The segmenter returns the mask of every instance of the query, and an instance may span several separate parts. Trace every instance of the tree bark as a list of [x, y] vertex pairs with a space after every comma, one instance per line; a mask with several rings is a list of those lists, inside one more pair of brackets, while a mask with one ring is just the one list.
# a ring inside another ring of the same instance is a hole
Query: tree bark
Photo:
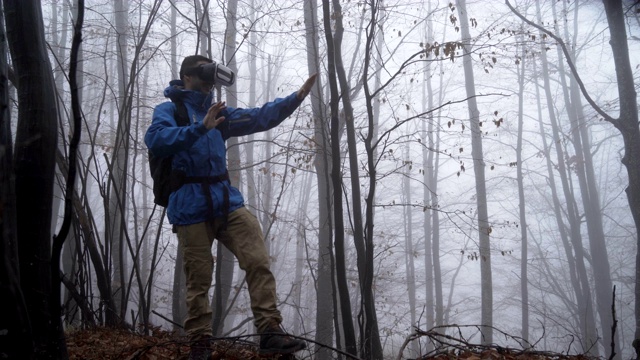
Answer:
[[0, 214], [0, 283], [0, 296], [4, 301], [5, 306], [12, 311], [5, 311], [6, 316], [0, 317], [0, 328], [7, 329], [7, 335], [0, 337], [0, 356], [10, 359], [21, 357], [27, 359], [33, 358], [34, 348], [27, 307], [21, 287], [18, 253], [15, 184], [15, 174], [13, 166], [13, 146], [12, 142], [8, 76], [7, 51], [7, 40], [5, 32], [4, 13], [0, 17], [0, 205], [4, 209]]
[[109, 324], [118, 321], [124, 321], [127, 305], [125, 297], [126, 280], [125, 275], [127, 266], [124, 235], [126, 225], [123, 221], [126, 201], [129, 148], [130, 142], [130, 135], [129, 131], [131, 122], [130, 109], [127, 105], [128, 101], [127, 92], [129, 61], [127, 46], [128, 36], [128, 0], [115, 0], [114, 5], [114, 13], [117, 36], [116, 45], [117, 61], [116, 70], [118, 81], [118, 123], [116, 129], [116, 135], [109, 169], [110, 173], [109, 213], [108, 232], [105, 241], [110, 242], [111, 256], [113, 262], [112, 273], [112, 289], [115, 306], [119, 319], [108, 319]]
[[351, 304], [346, 277], [345, 242], [345, 235], [342, 199], [342, 181], [340, 149], [339, 101], [340, 97], [336, 75], [336, 50], [337, 46], [334, 42], [331, 20], [330, 0], [323, 0], [323, 13], [324, 27], [327, 46], [327, 63], [330, 94], [330, 113], [331, 118], [330, 127], [331, 159], [331, 178], [333, 190], [334, 237], [336, 280], [336, 285], [338, 304], [336, 309], [341, 314], [340, 321], [340, 334], [345, 342], [341, 344], [350, 355], [357, 355], [357, 350], [355, 332], [351, 315]]
[[[182, 326], [178, 326], [175, 324], [182, 324], [186, 318], [186, 279], [183, 267], [183, 253], [180, 246], [176, 246], [177, 250], [172, 289], [172, 320], [174, 324], [173, 328], [178, 334], [185, 335], [184, 330]], [[171, 11], [171, 23], [170, 27], [171, 31], [171, 38], [170, 42], [171, 52], [171, 71], [172, 79], [179, 79], [179, 74], [177, 56], [177, 9], [172, 2]], [[164, 219], [164, 211], [163, 214], [157, 226], [161, 227]]]
[[[618, 89], [620, 109], [619, 118], [613, 122], [622, 135], [625, 149], [622, 161], [627, 170], [629, 182], [626, 192], [631, 212], [636, 228], [637, 248], [640, 249], [640, 130], [638, 123], [638, 116], [637, 93], [635, 87], [633, 73], [629, 57], [626, 27], [621, 0], [604, 0], [604, 4], [611, 38], [610, 43], [614, 59]], [[639, 250], [636, 257], [635, 312], [636, 328], [635, 332], [634, 347], [638, 356], [640, 356], [640, 346], [636, 348], [635, 344], [640, 341], [640, 250]]]
[[[309, 74], [318, 74], [316, 84], [309, 94], [311, 104], [314, 127], [314, 164], [317, 179], [319, 212], [318, 219], [318, 256], [316, 294], [316, 332], [315, 339], [317, 343], [322, 344], [332, 345], [334, 333], [333, 320], [334, 316], [324, 316], [321, 314], [335, 314], [334, 305], [335, 293], [332, 289], [333, 265], [333, 248], [331, 242], [332, 223], [331, 202], [332, 187], [328, 177], [331, 172], [329, 160], [331, 150], [328, 137], [328, 127], [326, 121], [326, 113], [322, 93], [322, 79], [320, 73], [319, 34], [318, 36], [319, 25], [317, 17], [317, 0], [304, 1], [305, 24], [307, 57], [307, 65]], [[318, 360], [327, 360], [332, 358], [329, 349], [315, 344], [315, 352]]]
[[482, 344], [489, 344], [493, 343], [493, 295], [491, 265], [490, 240], [491, 227], [489, 221], [486, 190], [485, 167], [482, 144], [482, 134], [479, 124], [479, 112], [475, 95], [475, 82], [471, 54], [471, 37], [469, 31], [469, 21], [466, 9], [466, 0], [456, 0], [460, 21], [460, 27], [463, 44], [463, 63], [465, 78], [466, 92], [468, 99], [468, 105], [472, 146], [472, 154], [476, 188], [478, 230], [479, 236], [479, 247], [481, 275], [481, 304]]
[[[551, 159], [547, 157], [547, 165], [550, 181], [556, 220], [570, 269], [569, 273], [572, 280], [572, 284], [576, 297], [576, 303], [578, 307], [577, 321], [581, 328], [584, 349], [594, 356], [598, 355], [599, 351], [597, 346], [593, 346], [597, 341], [597, 334], [588, 274], [585, 262], [585, 256], [580, 229], [580, 221], [576, 202], [572, 188], [569, 183], [568, 175], [569, 171], [566, 167], [565, 153], [563, 149], [560, 131], [554, 105], [545, 42], [540, 44], [540, 54], [542, 76], [548, 115], [551, 125], [557, 160], [557, 172], [560, 178], [566, 205], [566, 209], [562, 211], [559, 197], [556, 192], [555, 179], [552, 169]], [[538, 23], [542, 21], [539, 4], [536, 2], [536, 10], [538, 18]], [[561, 218], [565, 212], [568, 224], [569, 234], [564, 231], [568, 227]], [[546, 140], [543, 135], [544, 149], [551, 149], [545, 145]]]
[[[590, 95], [581, 79], [573, 61], [570, 51], [562, 39], [550, 31], [526, 19], [513, 8], [510, 3], [506, 0], [507, 4], [514, 13], [530, 25], [535, 27], [557, 41], [561, 48], [581, 93], [594, 110], [605, 120], [613, 124], [621, 133], [624, 144], [624, 154], [621, 161], [627, 170], [629, 182], [626, 191], [630, 209], [636, 229], [636, 243], [640, 246], [640, 129], [638, 123], [638, 108], [632, 68], [630, 63], [625, 20], [621, 0], [607, 0], [603, 1], [609, 29], [611, 47], [614, 61], [619, 99], [619, 117], [615, 118], [600, 108]], [[632, 345], [640, 358], [640, 251], [636, 254], [635, 312], [636, 328], [635, 339]], [[612, 356], [616, 355], [615, 340], [611, 339], [604, 339], [607, 352]], [[596, 291], [599, 301], [604, 302], [604, 290], [600, 288], [601, 294]], [[606, 345], [609, 341], [613, 343], [612, 348]]]
[[[519, 47], [520, 51], [518, 57], [520, 63], [517, 68], [518, 76], [518, 127], [516, 153], [517, 181], [519, 205], [519, 212], [521, 247], [520, 270], [520, 284], [521, 300], [522, 304], [521, 309], [521, 336], [525, 343], [524, 346], [529, 346], [529, 304], [528, 281], [528, 255], [527, 220], [526, 215], [522, 152], [523, 147], [524, 107], [524, 86], [527, 54]], [[520, 35], [518, 43], [522, 43]]]
[[[212, 328], [214, 335], [221, 335], [224, 331], [224, 321], [227, 314], [225, 312], [231, 291], [234, 274], [234, 258], [232, 253], [224, 246], [219, 242], [217, 242], [216, 251], [217, 257], [215, 272], [215, 284], [212, 305], [213, 307]], [[225, 62], [230, 69], [237, 74], [237, 67], [235, 58], [237, 29], [237, 10], [238, 4], [237, 0], [228, 0], [227, 7], [225, 16], [226, 20], [226, 33], [224, 47]], [[236, 187], [240, 186], [241, 177], [240, 166], [240, 154], [237, 138], [232, 138], [227, 141], [228, 155], [228, 168], [231, 184]], [[226, 101], [228, 106], [237, 107], [237, 88], [235, 82], [233, 85], [226, 88]], [[209, 22], [207, 19], [206, 23], [206, 38], [210, 41], [211, 34], [209, 26]], [[220, 87], [217, 86], [218, 94], [222, 93]], [[205, 19], [209, 18], [206, 14]], [[208, 13], [205, 8], [205, 14]]]
[[51, 281], [50, 263], [51, 251], [51, 221], [56, 147], [57, 149], [57, 106], [55, 97], [51, 96], [55, 91], [53, 75], [46, 48], [40, 1], [27, 1], [4, 1], [7, 35], [15, 71], [18, 79], [18, 123], [16, 131], [14, 161], [18, 249], [20, 269], [20, 280], [31, 322], [35, 347], [35, 357], [40, 358], [57, 357], [56, 349], [52, 347], [52, 340], [50, 307]]
[[[405, 145], [403, 180], [402, 184], [403, 198], [403, 210], [405, 241], [405, 278], [408, 294], [410, 318], [410, 324], [411, 328], [420, 328], [416, 320], [416, 280], [414, 258], [414, 254], [412, 210], [412, 196], [410, 176], [410, 171], [412, 167], [412, 163], [410, 153], [410, 144]], [[411, 348], [415, 356], [420, 354], [418, 342], [411, 342]]]

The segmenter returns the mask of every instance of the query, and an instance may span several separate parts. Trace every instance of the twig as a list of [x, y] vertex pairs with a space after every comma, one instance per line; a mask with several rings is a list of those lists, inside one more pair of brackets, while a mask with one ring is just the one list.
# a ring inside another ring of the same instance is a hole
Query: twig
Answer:
[[184, 328], [182, 324], [179, 324], [175, 322], [163, 315], [159, 313], [154, 310], [151, 311], [151, 312], [156, 315], [165, 320], [178, 327], [182, 329]]
[[[518, 356], [523, 354], [543, 356], [549, 358], [560, 358], [565, 355], [543, 351], [536, 351], [532, 347], [524, 349], [518, 349], [500, 346], [496, 344], [487, 345], [481, 344], [475, 344], [468, 341], [462, 336], [462, 329], [471, 327], [479, 329], [481, 325], [453, 325], [449, 326], [437, 326], [428, 331], [417, 329], [415, 331], [416, 336], [407, 341], [414, 340], [421, 336], [427, 337], [436, 344], [436, 348], [432, 351], [418, 358], [423, 360], [432, 358], [437, 355], [450, 353], [455, 350], [461, 352], [481, 352], [489, 350], [493, 350], [501, 354], [509, 353]], [[507, 338], [513, 339], [521, 345], [523, 339], [517, 336], [510, 335], [500, 330], [490, 326], [493, 330], [498, 332]], [[440, 331], [444, 329], [452, 329], [458, 333], [459, 339]]]
[[563, 40], [552, 32], [528, 19], [521, 14], [510, 4], [509, 0], [505, 0], [506, 4], [513, 13], [523, 21], [554, 39], [560, 46], [565, 56], [565, 59], [584, 97], [587, 101], [594, 109], [595, 111], [603, 117], [605, 121], [616, 124], [616, 120], [597, 105], [595, 101], [592, 99], [587, 90], [572, 59], [570, 52]]
[[616, 313], [615, 306], [615, 299], [616, 287], [614, 284], [613, 288], [612, 297], [612, 302], [611, 306], [612, 312], [612, 316], [613, 322], [611, 326], [612, 331], [611, 338], [611, 354], [609, 358], [609, 360], [613, 360], [616, 354], [615, 349], [615, 336], [617, 325]]
[[404, 350], [408, 345], [410, 342], [420, 337], [418, 333], [415, 331], [408, 336], [406, 338], [400, 349], [397, 357], [396, 360], [400, 360], [402, 359], [402, 355], [404, 351]]

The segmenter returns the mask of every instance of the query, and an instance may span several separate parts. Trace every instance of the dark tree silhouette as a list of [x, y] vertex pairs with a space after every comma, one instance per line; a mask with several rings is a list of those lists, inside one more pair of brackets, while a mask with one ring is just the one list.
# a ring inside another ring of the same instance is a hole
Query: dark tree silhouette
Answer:
[[34, 345], [34, 355], [38, 358], [59, 357], [49, 348], [52, 343], [50, 328], [50, 310], [51, 278], [50, 268], [51, 246], [51, 225], [55, 160], [57, 144], [57, 112], [52, 69], [48, 59], [40, 2], [35, 0], [3, 1], [7, 38], [16, 75], [18, 92], [18, 120], [15, 141], [13, 171], [15, 175], [16, 219], [16, 228], [20, 283], [25, 300], [31, 326]]
[[0, 16], [0, 175], [0, 296], [4, 302], [4, 306], [13, 311], [4, 311], [5, 315], [0, 318], [0, 328], [7, 329], [7, 335], [0, 337], [0, 358], [17, 358], [19, 355], [24, 358], [29, 358], [33, 352], [27, 310], [20, 285], [17, 245], [17, 227], [15, 213], [15, 191], [14, 174], [12, 166], [13, 148], [11, 131], [8, 90], [9, 85], [8, 76], [8, 65], [5, 60], [7, 51], [6, 37], [4, 31], [4, 19]]

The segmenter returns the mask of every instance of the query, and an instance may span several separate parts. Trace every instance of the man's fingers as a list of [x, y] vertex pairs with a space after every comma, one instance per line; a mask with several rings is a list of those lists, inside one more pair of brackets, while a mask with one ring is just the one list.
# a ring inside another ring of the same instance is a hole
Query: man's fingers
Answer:
[[299, 90], [297, 95], [299, 99], [303, 99], [308, 95], [316, 80], [318, 74], [314, 74], [308, 78]]
[[311, 89], [315, 82], [317, 77], [317, 74], [313, 74], [313, 75], [309, 77], [306, 81], [303, 86], [303, 89], [308, 93]]
[[222, 101], [214, 104], [210, 107], [209, 111], [214, 110], [220, 111], [221, 110], [225, 108], [226, 106], [224, 101]]
[[208, 114], [210, 114], [215, 117], [218, 113], [226, 108], [226, 106], [224, 102], [219, 102], [212, 105], [211, 106], [208, 111]]
[[220, 112], [226, 108], [225, 102], [223, 101], [212, 104], [208, 110], [203, 122], [206, 128], [210, 129], [214, 128], [225, 120], [225, 116], [218, 116]]

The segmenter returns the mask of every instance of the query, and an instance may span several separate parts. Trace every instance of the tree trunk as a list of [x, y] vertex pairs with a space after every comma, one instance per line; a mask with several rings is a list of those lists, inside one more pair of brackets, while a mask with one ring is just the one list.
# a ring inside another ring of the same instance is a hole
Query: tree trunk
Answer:
[[[444, 303], [442, 283], [442, 273], [440, 261], [440, 223], [439, 218], [440, 210], [438, 190], [439, 184], [439, 175], [441, 126], [437, 126], [441, 118], [442, 112], [441, 106], [434, 118], [431, 111], [428, 116], [429, 121], [428, 130], [429, 135], [427, 144], [430, 150], [427, 162], [429, 166], [427, 169], [429, 189], [432, 199], [429, 205], [432, 210], [432, 250], [433, 276], [435, 303], [435, 325], [440, 326], [446, 324], [444, 320]], [[442, 104], [445, 95], [444, 88], [444, 77], [439, 75], [438, 98], [438, 104]], [[428, 102], [430, 110], [434, 107], [432, 86], [430, 80], [427, 85], [428, 94], [430, 94]], [[439, 73], [444, 74], [444, 67], [443, 62], [439, 62]], [[446, 30], [443, 34], [443, 44], [446, 38]]]
[[[520, 275], [521, 309], [521, 336], [524, 341], [523, 346], [529, 347], [529, 304], [528, 281], [528, 249], [527, 226], [525, 202], [525, 192], [524, 188], [522, 150], [523, 146], [524, 109], [524, 97], [525, 67], [527, 55], [520, 46], [520, 51], [517, 57], [521, 63], [517, 66], [518, 78], [518, 127], [516, 153], [517, 173], [517, 180], [519, 204], [519, 223], [521, 242]], [[522, 36], [519, 36], [518, 43], [522, 43]]]
[[15, 140], [15, 156], [14, 161], [18, 249], [20, 269], [20, 279], [33, 331], [33, 338], [35, 346], [35, 356], [39, 358], [58, 357], [56, 346], [57, 334], [51, 334], [52, 321], [50, 311], [51, 275], [50, 268], [51, 246], [51, 220], [58, 119], [55, 97], [51, 96], [55, 91], [53, 75], [46, 48], [40, 2], [36, 1], [3, 1], [7, 25], [7, 37], [11, 51], [12, 61], [18, 80], [18, 121]]
[[[247, 136], [246, 144], [244, 147], [246, 156], [246, 160], [248, 165], [245, 170], [246, 185], [245, 183], [246, 190], [245, 197], [246, 205], [251, 212], [256, 215], [257, 206], [256, 185], [256, 181], [254, 169], [254, 133]], [[249, 98], [248, 107], [255, 107], [257, 103], [256, 94], [257, 72], [257, 51], [258, 47], [257, 30], [250, 32], [249, 36], [250, 40], [249, 61], [249, 72], [251, 75], [249, 81]], [[256, 11], [251, 11], [250, 15], [250, 21], [254, 28], [257, 26], [256, 21]], [[251, 8], [255, 10], [255, 0], [251, 0]]]
[[[262, 179], [259, 199], [258, 201], [259, 217], [263, 231], [265, 234], [265, 245], [268, 253], [270, 257], [272, 253], [271, 244], [271, 237], [267, 235], [273, 222], [272, 203], [273, 194], [272, 169], [271, 170], [272, 162], [268, 160], [263, 164]], [[271, 95], [274, 91], [275, 77], [274, 70], [276, 63], [272, 58], [270, 53], [267, 58], [267, 62], [266, 66], [267, 72], [265, 81], [266, 85], [266, 99], [271, 99]], [[272, 131], [271, 129], [264, 132], [264, 139], [265, 143], [264, 154], [265, 159], [271, 159], [273, 155], [272, 142]]]
[[[547, 104], [548, 114], [551, 123], [553, 140], [555, 146], [557, 162], [557, 171], [560, 177], [566, 205], [566, 211], [561, 209], [560, 200], [556, 192], [555, 179], [552, 170], [553, 164], [548, 156], [547, 165], [550, 180], [556, 219], [570, 269], [570, 274], [578, 308], [577, 321], [581, 328], [584, 350], [595, 356], [599, 354], [598, 346], [593, 346], [597, 341], [597, 335], [588, 275], [585, 262], [585, 255], [582, 243], [582, 237], [580, 233], [580, 222], [575, 198], [568, 177], [568, 171], [562, 144], [560, 130], [556, 116], [551, 87], [545, 43], [543, 41], [540, 45], [544, 92]], [[566, 226], [561, 215], [566, 212], [568, 220], [570, 245], [565, 231]], [[536, 5], [538, 21], [542, 21], [538, 2]], [[543, 135], [543, 144], [547, 141]]]
[[[231, 291], [234, 273], [234, 258], [232, 253], [218, 241], [217, 244], [217, 255], [214, 292], [212, 301], [213, 309], [212, 328], [214, 335], [221, 335], [224, 331], [224, 320], [226, 316], [225, 312]], [[237, 74], [237, 67], [235, 58], [237, 27], [237, 0], [230, 0], [227, 2], [226, 21], [226, 33], [224, 47], [225, 62], [230, 69]], [[232, 186], [239, 187], [241, 178], [240, 167], [240, 154], [237, 138], [232, 138], [227, 141], [228, 153], [228, 168], [230, 179]], [[233, 107], [237, 107], [237, 91], [236, 84], [226, 88], [226, 101], [228, 106]], [[206, 23], [207, 39], [211, 37], [208, 20]], [[217, 87], [219, 95], [221, 88]]]
[[331, 159], [331, 177], [333, 193], [334, 236], [336, 289], [338, 302], [336, 310], [341, 316], [335, 326], [342, 325], [337, 330], [345, 343], [337, 345], [342, 345], [348, 354], [357, 355], [356, 337], [352, 319], [351, 303], [346, 279], [345, 235], [342, 199], [341, 146], [340, 147], [339, 103], [340, 95], [338, 89], [336, 74], [336, 53], [331, 21], [331, 13], [329, 0], [323, 0], [323, 18], [327, 49], [327, 63], [330, 94], [330, 112], [331, 116], [330, 127]]
[[0, 338], [1, 356], [10, 359], [19, 358], [32, 359], [34, 351], [34, 346], [29, 319], [28, 311], [21, 286], [18, 253], [16, 209], [15, 176], [13, 165], [13, 149], [11, 127], [10, 106], [8, 88], [7, 40], [4, 31], [4, 13], [0, 17], [0, 205], [4, 209], [0, 214], [0, 295], [9, 311], [5, 311], [6, 316], [0, 317], [0, 328], [7, 330], [6, 335]]
[[[559, 43], [582, 94], [595, 111], [607, 121], [613, 124], [621, 133], [624, 144], [624, 154], [621, 162], [626, 167], [629, 180], [629, 184], [626, 190], [629, 205], [636, 229], [636, 242], [640, 246], [640, 129], [638, 125], [638, 108], [632, 68], [630, 63], [625, 20], [621, 0], [609, 0], [603, 1], [609, 27], [610, 40], [616, 73], [620, 109], [619, 118], [614, 118], [599, 107], [587, 91], [577, 71], [570, 52], [563, 40], [553, 33], [536, 24], [529, 21], [520, 14], [506, 1], [510, 9], [525, 21], [551, 37]], [[636, 295], [635, 299], [636, 333], [633, 345], [638, 356], [640, 356], [640, 251], [636, 256]], [[608, 354], [616, 355], [615, 343], [613, 347], [605, 346]], [[604, 297], [604, 286], [596, 291], [599, 300]], [[614, 339], [610, 338], [603, 341], [614, 343]]]
[[490, 240], [491, 228], [488, 217], [484, 158], [482, 146], [482, 134], [479, 124], [479, 112], [475, 95], [475, 82], [471, 54], [471, 37], [469, 31], [469, 22], [466, 7], [466, 0], [456, 0], [457, 7], [460, 18], [460, 27], [463, 44], [463, 64], [465, 77], [466, 93], [468, 98], [468, 105], [472, 146], [472, 154], [476, 188], [478, 230], [479, 234], [479, 245], [481, 276], [481, 303], [482, 344], [489, 344], [493, 343], [493, 295], [491, 265]]
[[[636, 228], [637, 248], [640, 248], [640, 130], [638, 124], [638, 108], [633, 73], [630, 62], [625, 23], [621, 0], [604, 1], [605, 9], [611, 38], [610, 42], [615, 64], [620, 106], [620, 115], [614, 124], [623, 136], [625, 152], [622, 161], [628, 171], [629, 184], [626, 190], [628, 200]], [[635, 332], [634, 347], [638, 356], [640, 356], [640, 344], [636, 346], [640, 340], [640, 250], [636, 257], [635, 309], [636, 328]]]
[[293, 334], [299, 334], [305, 327], [305, 320], [309, 319], [313, 313], [304, 309], [302, 295], [305, 283], [303, 274], [305, 261], [305, 249], [307, 245], [306, 226], [308, 221], [309, 203], [311, 199], [313, 176], [309, 173], [305, 172], [303, 176], [305, 184], [301, 193], [297, 206], [298, 215], [296, 217], [296, 226], [297, 234], [296, 238], [295, 275], [293, 285], [293, 305], [299, 315], [299, 321], [295, 321], [293, 325]]
[[[62, 25], [60, 27], [58, 21], [60, 17], [58, 14], [58, 3], [54, 0], [51, 4], [51, 9], [52, 13], [51, 18], [52, 49], [51, 51], [55, 56], [57, 61], [61, 62], [66, 58], [68, 10], [67, 3], [63, 5], [61, 20]], [[65, 74], [63, 66], [53, 66], [54, 76], [54, 81], [56, 89], [56, 96], [58, 103], [58, 119], [65, 119], [64, 98], [64, 86]], [[58, 222], [62, 217], [61, 210], [64, 184], [56, 183], [54, 187], [54, 194], [52, 210], [53, 214], [51, 231], [53, 234], [57, 230]], [[64, 146], [64, 130], [59, 132], [59, 146]], [[57, 38], [60, 34], [60, 39]]]
[[[571, 133], [574, 149], [576, 155], [575, 172], [578, 178], [587, 227], [590, 248], [591, 262], [595, 284], [596, 304], [600, 320], [603, 337], [603, 344], [608, 358], [613, 350], [620, 355], [619, 341], [612, 337], [612, 330], [613, 320], [611, 310], [611, 303], [612, 283], [608, 255], [605, 242], [600, 201], [591, 164], [592, 159], [588, 136], [580, 133], [586, 131], [586, 124], [581, 120], [585, 118], [581, 111], [582, 106], [578, 86], [574, 76], [570, 74], [571, 82], [567, 87], [563, 64], [559, 62], [559, 68], [566, 107], [571, 125]], [[610, 342], [615, 342], [614, 349], [606, 345]], [[562, 51], [558, 46], [558, 57], [562, 58]], [[575, 53], [572, 53], [570, 61], [575, 62]], [[565, 38], [569, 37], [567, 28], [565, 23]]]
[[[342, 10], [339, 0], [333, 0], [336, 23], [336, 29], [334, 37], [334, 44], [336, 72], [339, 80], [345, 118], [350, 176], [351, 180], [351, 191], [353, 215], [353, 234], [357, 257], [361, 306], [359, 315], [360, 323], [360, 347], [361, 357], [368, 359], [382, 359], [382, 348], [379, 332], [373, 292], [374, 275], [373, 228], [373, 201], [375, 197], [376, 181], [376, 170], [373, 155], [375, 148], [372, 144], [372, 138], [374, 131], [373, 100], [368, 91], [366, 76], [370, 60], [375, 27], [371, 27], [367, 37], [364, 68], [366, 72], [363, 76], [367, 103], [368, 125], [368, 135], [364, 142], [367, 153], [369, 191], [365, 199], [366, 207], [366, 213], [363, 218], [358, 155], [355, 128], [355, 119], [350, 97], [351, 87], [346, 76], [342, 59], [342, 38], [344, 30], [342, 23]], [[370, 4], [371, 20], [372, 25], [376, 23], [378, 6], [372, 0]]]
[[[124, 218], [127, 188], [128, 160], [130, 139], [129, 132], [131, 121], [130, 113], [127, 109], [127, 94], [128, 71], [129, 67], [127, 46], [128, 34], [128, 0], [115, 0], [114, 5], [114, 13], [117, 36], [116, 45], [117, 61], [116, 70], [118, 81], [118, 121], [115, 140], [109, 169], [110, 173], [109, 213], [108, 234], [105, 240], [111, 244], [111, 257], [113, 262], [112, 275], [112, 289], [115, 306], [120, 321], [124, 321], [127, 306], [125, 298], [125, 291], [126, 285], [125, 276], [127, 265], [125, 251], [124, 228], [126, 224], [121, 220]], [[112, 318], [109, 322], [116, 320]]]
[[[413, 228], [412, 213], [412, 196], [410, 176], [410, 171], [412, 167], [412, 163], [410, 155], [410, 144], [406, 144], [404, 158], [405, 158], [404, 165], [402, 189], [404, 201], [403, 202], [403, 212], [405, 240], [405, 279], [407, 287], [408, 295], [410, 318], [410, 324], [411, 328], [418, 328], [418, 324], [416, 320], [416, 281], [414, 259]], [[418, 342], [411, 342], [411, 348], [414, 352], [413, 355], [416, 356], [420, 354], [418, 346]]]
[[[318, 48], [319, 44], [317, 10], [318, 6], [316, 0], [304, 1], [305, 27], [306, 35], [307, 63], [309, 74], [318, 74], [315, 86], [308, 97], [311, 103], [313, 117], [315, 142], [314, 166], [316, 170], [318, 189], [319, 218], [318, 223], [318, 263], [317, 268], [315, 341], [320, 344], [333, 345], [333, 316], [323, 316], [323, 314], [335, 314], [333, 300], [336, 294], [332, 291], [333, 261], [333, 250], [331, 242], [331, 200], [332, 188], [328, 177], [331, 172], [329, 160], [331, 150], [328, 137], [328, 128], [325, 124], [326, 115], [322, 93], [316, 89], [322, 89], [322, 79], [320, 75], [319, 52]], [[316, 359], [321, 360], [327, 360], [332, 358], [329, 349], [315, 344]]]
[[[172, 312], [173, 330], [182, 335], [185, 334], [182, 326], [176, 324], [182, 325], [186, 317], [186, 279], [183, 267], [183, 253], [180, 246], [176, 246], [177, 250], [172, 289]], [[171, 7], [170, 30], [171, 28], [171, 38], [170, 42], [171, 50], [171, 71], [172, 79], [179, 79], [179, 74], [177, 56], [177, 10], [174, 3]], [[161, 227], [165, 216], [161, 216], [158, 226]]]

